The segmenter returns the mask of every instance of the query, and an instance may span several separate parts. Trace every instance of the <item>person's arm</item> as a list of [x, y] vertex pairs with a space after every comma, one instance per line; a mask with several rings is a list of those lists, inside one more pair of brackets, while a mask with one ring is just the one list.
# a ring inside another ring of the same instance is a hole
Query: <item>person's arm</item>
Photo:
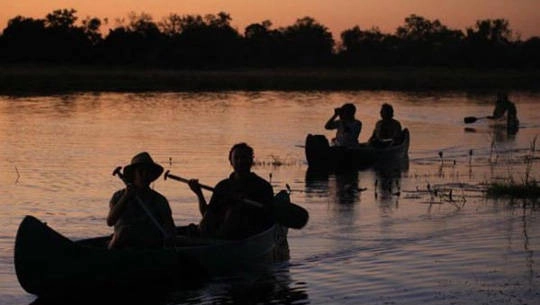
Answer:
[[163, 199], [164, 208], [159, 210], [162, 215], [160, 215], [160, 219], [162, 219], [162, 224], [164, 229], [168, 236], [165, 237], [165, 244], [168, 245], [174, 245], [174, 243], [176, 232], [176, 228], [172, 215], [172, 211], [168, 201], [164, 196]]
[[334, 113], [328, 120], [325, 124], [325, 129], [329, 130], [338, 128], [337, 127], [337, 123], [336, 125], [335, 119], [339, 116], [340, 108], [335, 108], [334, 111]]
[[371, 141], [379, 140], [380, 138], [380, 131], [382, 122], [380, 119], [376, 124], [371, 137], [370, 140]]
[[361, 133], [362, 125], [361, 121], [357, 120], [354, 121], [356, 122], [354, 126], [355, 126], [352, 131], [352, 136], [354, 140], [355, 138], [355, 142], [358, 142], [360, 133]]
[[191, 179], [188, 184], [190, 188], [196, 195], [198, 199], [199, 210], [201, 214], [201, 217], [205, 215], [208, 208], [208, 205], [206, 200], [202, 192], [202, 190], [198, 181], [198, 179]]
[[498, 119], [504, 116], [504, 115], [506, 111], [507, 110], [505, 106], [500, 104], [497, 104], [493, 112], [493, 115], [486, 117], [489, 119]]
[[111, 198], [110, 205], [110, 209], [107, 218], [107, 226], [114, 226], [120, 217], [123, 213], [128, 203], [130, 198], [132, 197], [135, 192], [135, 187], [132, 185], [127, 185], [122, 194], [118, 200], [116, 194]]
[[399, 121], [395, 120], [394, 119], [395, 123], [395, 128], [393, 132], [393, 140], [396, 141], [400, 139], [401, 139], [402, 133], [402, 127]]

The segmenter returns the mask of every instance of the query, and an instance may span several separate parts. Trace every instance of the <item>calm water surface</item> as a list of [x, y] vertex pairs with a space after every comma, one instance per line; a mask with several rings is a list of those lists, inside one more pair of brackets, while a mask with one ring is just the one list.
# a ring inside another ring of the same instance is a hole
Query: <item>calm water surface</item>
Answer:
[[[347, 304], [540, 304], [540, 226], [539, 211], [528, 202], [503, 200], [487, 200], [482, 192], [484, 183], [500, 179], [540, 179], [538, 158], [530, 149], [540, 131], [540, 94], [512, 93], [523, 128], [514, 136], [507, 136], [503, 131], [482, 121], [469, 125], [463, 125], [463, 117], [489, 115], [493, 105], [492, 95], [470, 95], [462, 92], [423, 94], [366, 91], [323, 93], [312, 92], [109, 94], [83, 94], [31, 97], [0, 97], [0, 304], [31, 304], [36, 298], [21, 289], [16, 278], [13, 263], [14, 235], [24, 215], [34, 215], [70, 238], [77, 239], [112, 233], [105, 223], [110, 195], [123, 184], [110, 174], [115, 167], [126, 165], [136, 152], [149, 151], [157, 162], [176, 175], [199, 178], [202, 183], [215, 184], [231, 171], [227, 159], [228, 148], [235, 143], [244, 141], [255, 147], [256, 173], [270, 180], [276, 191], [290, 184], [292, 200], [310, 210], [310, 222], [303, 230], [290, 230], [291, 259], [289, 264], [276, 266], [267, 274], [250, 274], [232, 279], [215, 279], [200, 289], [175, 292], [148, 302], [152, 304], [230, 304], [234, 303]], [[333, 135], [322, 128], [335, 107], [352, 100], [357, 106], [357, 117], [363, 121], [361, 141], [368, 138], [378, 117], [380, 105], [384, 102], [393, 103], [397, 119], [412, 132], [409, 162], [393, 169], [372, 169], [345, 175], [312, 175], [307, 169], [302, 146], [308, 133]], [[199, 221], [196, 199], [185, 184], [159, 179], [152, 186], [169, 198], [177, 225]]]

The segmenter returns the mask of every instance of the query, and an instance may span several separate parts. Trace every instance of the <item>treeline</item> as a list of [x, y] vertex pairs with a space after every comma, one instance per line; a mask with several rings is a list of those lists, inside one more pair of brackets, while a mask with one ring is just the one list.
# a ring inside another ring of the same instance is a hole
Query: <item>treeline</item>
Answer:
[[437, 20], [431, 20], [415, 15], [408, 16], [392, 35], [383, 33], [377, 28], [365, 29], [355, 26], [342, 32], [339, 43], [335, 40], [328, 28], [310, 17], [300, 18], [292, 25], [275, 29], [269, 20], [251, 24], [241, 33], [231, 25], [231, 16], [223, 12], [203, 16], [170, 14], [157, 23], [150, 15], [131, 13], [125, 20], [121, 20], [103, 36], [101, 29], [107, 20], [89, 17], [79, 22], [75, 9], [61, 9], [49, 13], [43, 20], [19, 16], [10, 19], [0, 38], [0, 63], [94, 64], [199, 69], [212, 69], [254, 67], [341, 67], [438, 66], [492, 68], [496, 67], [509, 68], [540, 67], [540, 37], [534, 37], [524, 41], [514, 35], [507, 20], [503, 19], [480, 20], [464, 32], [449, 28]]

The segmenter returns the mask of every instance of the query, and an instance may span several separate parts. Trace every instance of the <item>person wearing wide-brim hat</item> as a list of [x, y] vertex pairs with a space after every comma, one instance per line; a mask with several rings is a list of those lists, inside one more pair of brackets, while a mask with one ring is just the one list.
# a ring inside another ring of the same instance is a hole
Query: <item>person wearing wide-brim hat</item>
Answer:
[[135, 173], [135, 169], [143, 167], [147, 170], [147, 174], [146, 178], [152, 182], [158, 178], [162, 174], [163, 170], [164, 170], [162, 166], [154, 162], [149, 153], [145, 152], [141, 152], [133, 157], [130, 164], [124, 167], [123, 173], [125, 178], [128, 182], [133, 182], [134, 177]]
[[[162, 247], [172, 242], [174, 237], [175, 227], [171, 209], [167, 199], [156, 191], [150, 188], [150, 183], [157, 179], [163, 171], [163, 167], [155, 162], [147, 152], [141, 152], [133, 157], [130, 164], [124, 168], [124, 179], [128, 183], [125, 189], [119, 190], [114, 193], [109, 203], [110, 208], [107, 220], [107, 224], [114, 227], [114, 233], [108, 248], [114, 249], [135, 247], [148, 248]], [[164, 228], [165, 234], [153, 223], [152, 217]], [[140, 207], [141, 201], [146, 208]]]

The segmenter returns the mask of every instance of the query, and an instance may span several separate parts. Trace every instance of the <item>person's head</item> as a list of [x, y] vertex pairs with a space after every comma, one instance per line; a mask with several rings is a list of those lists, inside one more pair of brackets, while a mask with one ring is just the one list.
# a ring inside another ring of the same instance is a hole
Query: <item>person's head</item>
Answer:
[[508, 98], [508, 94], [506, 92], [502, 91], [501, 91], [497, 93], [497, 102], [503, 102], [507, 100]]
[[229, 160], [231, 165], [236, 173], [249, 173], [253, 164], [254, 155], [254, 151], [252, 147], [251, 147], [245, 143], [238, 143], [231, 148], [229, 152]]
[[380, 114], [383, 119], [392, 119], [394, 114], [394, 112], [393, 108], [390, 104], [384, 103], [381, 107]]
[[350, 103], [345, 103], [340, 109], [340, 117], [346, 119], [350, 119], [354, 118], [355, 112], [356, 112], [356, 108], [354, 104]]
[[132, 158], [131, 163], [125, 167], [123, 171], [126, 181], [133, 183], [140, 186], [148, 185], [159, 177], [163, 171], [163, 167], [160, 165], [154, 162], [149, 153], [145, 152], [141, 152], [136, 155]]

